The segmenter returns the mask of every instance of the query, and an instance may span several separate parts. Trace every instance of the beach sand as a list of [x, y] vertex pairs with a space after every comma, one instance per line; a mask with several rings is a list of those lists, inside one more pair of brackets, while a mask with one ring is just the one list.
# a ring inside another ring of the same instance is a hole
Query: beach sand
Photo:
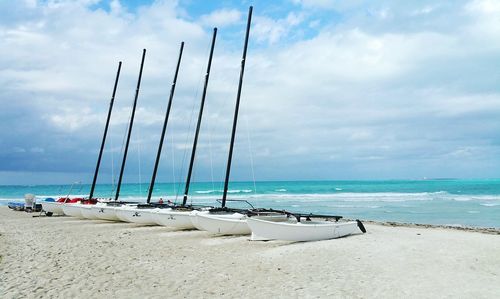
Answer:
[[32, 217], [33, 214], [12, 211], [5, 207], [0, 207], [0, 298], [176, 298], [277, 298], [324, 298], [328, 297], [365, 298], [500, 298], [500, 235], [440, 228], [401, 227], [367, 224], [368, 233], [339, 239], [304, 243], [295, 243], [279, 241], [251, 242], [247, 236], [233, 237], [215, 237], [200, 231], [176, 231], [163, 227], [75, 219], [68, 217]]

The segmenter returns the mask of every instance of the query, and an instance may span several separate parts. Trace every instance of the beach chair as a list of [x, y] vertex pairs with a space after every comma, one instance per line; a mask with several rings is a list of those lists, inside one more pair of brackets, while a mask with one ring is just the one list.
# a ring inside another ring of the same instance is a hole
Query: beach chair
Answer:
[[24, 195], [25, 203], [24, 207], [26, 212], [31, 212], [34, 210], [35, 206], [35, 195], [31, 194], [26, 194]]

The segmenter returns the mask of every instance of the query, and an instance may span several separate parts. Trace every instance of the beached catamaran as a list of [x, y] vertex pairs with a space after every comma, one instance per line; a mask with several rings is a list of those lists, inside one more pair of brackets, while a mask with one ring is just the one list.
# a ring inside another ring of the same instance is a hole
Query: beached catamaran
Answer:
[[360, 231], [365, 232], [365, 228], [359, 220], [353, 221], [339, 222], [341, 216], [294, 213], [269, 209], [258, 209], [252, 208], [247, 210], [226, 208], [226, 205], [231, 166], [241, 93], [252, 14], [252, 8], [250, 6], [244, 47], [234, 117], [225, 179], [223, 196], [221, 202], [222, 207], [195, 214], [197, 227], [212, 233], [225, 235], [252, 234], [252, 240], [267, 240], [274, 239], [294, 241], [307, 241], [329, 239], [341, 237]]
[[79, 183], [78, 181], [77, 183], [73, 183], [69, 189], [68, 193], [66, 196], [58, 198], [57, 200], [53, 198], [47, 198], [41, 202], [42, 207], [42, 211], [45, 212], [46, 217], [47, 216], [51, 216], [55, 214], [58, 215], [64, 215], [63, 206], [67, 204], [73, 204], [78, 203], [83, 200], [85, 200], [83, 198], [75, 197], [70, 197], [70, 195], [73, 190], [75, 184]]
[[[104, 131], [102, 140], [100, 150], [97, 161], [93, 179], [88, 199], [89, 199], [89, 202], [100, 205], [101, 203], [93, 198], [101, 161], [104, 149], [110, 122], [112, 110], [114, 102], [122, 62], [120, 60], [119, 64], [114, 86], [111, 100]], [[100, 212], [92, 207], [95, 205], [83, 205], [79, 208], [83, 218], [94, 220], [100, 219], [99, 216]]]
[[247, 215], [251, 213], [254, 215], [260, 215], [264, 217], [279, 218], [286, 218], [286, 215], [272, 211], [253, 208], [249, 210], [239, 209], [230, 209], [226, 207], [227, 196], [228, 190], [231, 166], [234, 143], [240, 102], [246, 59], [251, 23], [253, 8], [251, 5], [249, 10], [244, 43], [236, 101], [228, 158], [224, 186], [223, 196], [221, 202], [221, 208], [214, 208], [203, 212], [199, 212], [192, 216], [192, 222], [199, 229], [218, 234], [229, 235], [250, 234], [250, 229], [246, 222]]
[[159, 209], [169, 209], [169, 205], [160, 203], [152, 203], [151, 200], [154, 187], [164, 141], [173, 99], [178, 75], [184, 47], [184, 42], [181, 42], [178, 59], [172, 84], [164, 120], [158, 148], [148, 193], [147, 199], [145, 204], [129, 205], [122, 206], [116, 209], [116, 212], [119, 219], [123, 221], [149, 225], [157, 224], [153, 216]]
[[[117, 87], [120, 75], [122, 62], [119, 62], [110, 103], [106, 122], [102, 140], [92, 184], [90, 194], [88, 199], [80, 198], [69, 198], [73, 185], [66, 197], [62, 197], [57, 200], [47, 199], [42, 202], [42, 208], [48, 216], [55, 214], [65, 214], [71, 216], [80, 217], [91, 219], [96, 219], [96, 217], [86, 212], [92, 207], [88, 204], [95, 204], [97, 201], [93, 197], [95, 187], [102, 156], [106, 139], [115, 98]], [[85, 212], [80, 209], [81, 205], [85, 207]]]
[[121, 67], [121, 62], [120, 62], [116, 78], [111, 102], [100, 151], [92, 184], [89, 198], [76, 203], [69, 205], [66, 204], [62, 206], [65, 215], [81, 218], [108, 220], [115, 221], [119, 220], [115, 211], [117, 206], [125, 204], [125, 202], [118, 202], [119, 194], [126, 160], [127, 156], [136, 108], [145, 57], [146, 53], [146, 49], [143, 49], [138, 81], [133, 104], [126, 142], [124, 150], [122, 163], [114, 201], [104, 201], [98, 202], [93, 196], [101, 159], [106, 139], [107, 132], [109, 125], [111, 114], [113, 104]]
[[152, 214], [157, 224], [165, 226], [172, 227], [179, 229], [190, 229], [195, 228], [191, 220], [192, 216], [204, 207], [199, 206], [187, 205], [187, 202], [193, 167], [195, 159], [199, 133], [202, 119], [209, 79], [215, 45], [217, 33], [217, 28], [213, 28], [213, 33], [210, 50], [204, 82], [204, 86], [202, 94], [200, 107], [198, 115], [197, 123], [190, 160], [182, 203], [181, 205], [175, 205], [170, 209], [161, 209]]
[[146, 52], [146, 49], [143, 49], [137, 84], [129, 123], [122, 161], [120, 170], [119, 177], [116, 189], [114, 201], [99, 203], [91, 207], [92, 213], [99, 219], [104, 220], [117, 221], [121, 220], [117, 216], [116, 212], [116, 208], [122, 205], [127, 204], [126, 202], [118, 201], [120, 192], [121, 185], [127, 157], [130, 140], [131, 135], [133, 126], [139, 93]]

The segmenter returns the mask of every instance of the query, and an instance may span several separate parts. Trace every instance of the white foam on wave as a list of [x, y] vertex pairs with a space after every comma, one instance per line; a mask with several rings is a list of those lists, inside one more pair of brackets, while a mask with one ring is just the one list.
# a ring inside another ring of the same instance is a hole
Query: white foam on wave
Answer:
[[282, 189], [277, 189], [274, 191], [279, 192], [287, 192], [287, 189], [281, 188]]
[[500, 203], [500, 195], [473, 195], [453, 194], [443, 191], [437, 192], [428, 192], [406, 193], [389, 192], [371, 193], [356, 193], [352, 192], [336, 193], [318, 193], [290, 194], [261, 194], [249, 196], [257, 200], [261, 198], [275, 201], [276, 202], [296, 201], [305, 202], [320, 202], [329, 200], [350, 202], [357, 201], [391, 202], [420, 201], [446, 200], [453, 201], [495, 201]]
[[482, 203], [479, 205], [487, 207], [491, 207], [500, 206], [500, 203]]
[[344, 190], [341, 188], [335, 188], [335, 190], [340, 191]]
[[[309, 203], [334, 201], [337, 202], [392, 202], [423, 201], [444, 200], [465, 202], [466, 201], [481, 201], [480, 205], [487, 207], [500, 206], [500, 195], [475, 195], [453, 194], [444, 191], [432, 192], [403, 193], [397, 192], [360, 193], [350, 192], [320, 193], [284, 193], [256, 194], [249, 194], [254, 191], [250, 189], [237, 189], [228, 191], [233, 199], [243, 199], [257, 202], [260, 201], [270, 201], [278, 203], [295, 202]], [[189, 196], [189, 200], [200, 202], [212, 202], [220, 199], [220, 194], [218, 190], [200, 190]], [[120, 200], [126, 201], [145, 202], [146, 196], [131, 195], [129, 196], [121, 196]], [[182, 201], [182, 195], [168, 194], [154, 197], [156, 199], [163, 198], [163, 200]], [[0, 198], [0, 202], [17, 201], [24, 201], [24, 198]], [[42, 200], [48, 197], [58, 198], [61, 195], [38, 195], [37, 199]], [[82, 197], [86, 195], [72, 195], [69, 197]]]
[[195, 193], [200, 194], [209, 194], [217, 192], [221, 192], [220, 191], [214, 190], [201, 190], [199, 191], [195, 191]]
[[332, 208], [362, 208], [377, 209], [382, 207], [378, 205], [369, 205], [349, 204], [333, 204], [331, 205], [327, 205], [327, 207]]
[[254, 190], [248, 189], [244, 189], [242, 190], [229, 190], [226, 192], [231, 193], [250, 193]]

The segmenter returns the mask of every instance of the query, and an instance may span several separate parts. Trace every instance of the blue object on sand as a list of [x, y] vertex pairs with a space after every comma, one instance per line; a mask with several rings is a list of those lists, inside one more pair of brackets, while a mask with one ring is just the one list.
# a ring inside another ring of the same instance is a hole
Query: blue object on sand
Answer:
[[8, 205], [8, 207], [14, 210], [20, 211], [24, 210], [24, 203], [14, 202], [9, 202]]

